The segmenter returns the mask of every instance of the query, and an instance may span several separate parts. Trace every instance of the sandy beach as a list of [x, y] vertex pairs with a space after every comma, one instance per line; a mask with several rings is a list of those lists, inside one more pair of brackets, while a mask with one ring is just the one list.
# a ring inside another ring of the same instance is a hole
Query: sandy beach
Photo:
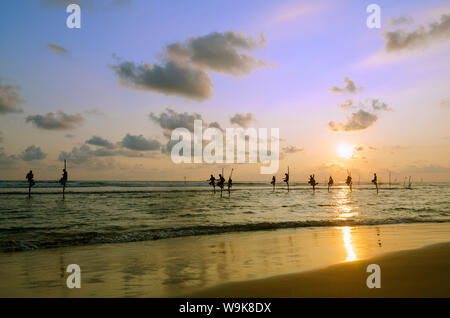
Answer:
[[[449, 242], [411, 250], [393, 252], [383, 256], [373, 258], [334, 265], [323, 269], [301, 273], [280, 276], [258, 280], [228, 284], [205, 290], [194, 295], [194, 297], [310, 297], [442, 297], [450, 297], [450, 242]], [[381, 269], [381, 287], [369, 289], [366, 284], [366, 280], [370, 273], [366, 273], [368, 264], [378, 264]]]
[[[317, 227], [236, 233], [164, 239], [153, 241], [56, 248], [20, 252], [2, 253], [0, 260], [0, 297], [240, 297], [342, 297], [351, 296], [366, 297], [449, 296], [449, 259], [450, 247], [449, 243], [422, 248], [429, 245], [449, 242], [450, 223], [429, 223], [347, 227]], [[375, 262], [381, 266], [381, 289], [369, 290], [365, 283], [367, 277], [366, 266]], [[81, 289], [69, 289], [66, 285], [68, 264], [78, 264], [81, 268]]]

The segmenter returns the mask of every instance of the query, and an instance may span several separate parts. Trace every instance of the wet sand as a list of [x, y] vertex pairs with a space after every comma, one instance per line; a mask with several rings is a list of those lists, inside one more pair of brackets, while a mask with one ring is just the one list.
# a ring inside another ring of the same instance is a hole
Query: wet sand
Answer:
[[[295, 274], [291, 274], [258, 280], [228, 284], [204, 290], [191, 296], [196, 297], [294, 297], [424, 297], [450, 297], [450, 242], [417, 249], [395, 252], [382, 256], [363, 260], [344, 263], [335, 265], [322, 269]], [[380, 266], [380, 288], [367, 288], [366, 279], [374, 272], [367, 273], [366, 270], [369, 264], [376, 264]]]
[[[437, 294], [428, 286], [438, 277], [449, 286], [449, 248], [444, 246], [438, 251], [433, 248], [428, 254], [403, 254], [412, 252], [398, 252], [402, 258], [398, 261], [390, 256], [380, 260], [382, 268], [382, 290], [367, 290], [366, 284], [365, 259], [396, 251], [417, 249], [427, 245], [450, 241], [450, 223], [423, 223], [394, 225], [345, 227], [316, 227], [184, 237], [151, 241], [56, 248], [0, 254], [0, 297], [166, 297], [199, 296], [287, 296], [362, 296], [395, 295], [400, 296], [419, 295], [419, 291], [410, 286], [421, 286], [423, 296], [449, 296], [448, 287]], [[65, 285], [68, 274], [65, 270], [69, 264], [78, 264], [81, 268], [81, 289], [70, 289]], [[405, 281], [398, 290], [389, 285], [395, 281]], [[330, 266], [327, 270], [312, 271]], [[431, 270], [434, 276], [427, 276]]]

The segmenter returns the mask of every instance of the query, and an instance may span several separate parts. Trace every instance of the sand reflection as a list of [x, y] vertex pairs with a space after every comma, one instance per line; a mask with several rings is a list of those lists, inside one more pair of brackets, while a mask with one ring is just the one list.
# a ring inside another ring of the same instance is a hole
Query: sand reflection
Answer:
[[344, 246], [347, 252], [347, 256], [346, 261], [353, 261], [357, 259], [357, 257], [352, 244], [352, 227], [347, 226], [341, 228], [343, 235]]

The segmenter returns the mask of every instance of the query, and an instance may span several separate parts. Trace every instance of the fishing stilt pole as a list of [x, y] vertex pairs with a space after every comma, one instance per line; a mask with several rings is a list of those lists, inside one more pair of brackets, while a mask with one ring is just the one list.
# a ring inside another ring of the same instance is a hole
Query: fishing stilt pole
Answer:
[[391, 171], [389, 171], [389, 189], [391, 189]]
[[[65, 199], [65, 195], [66, 179], [65, 180], [64, 175], [62, 180], [63, 186], [63, 199]], [[66, 159], [64, 159], [64, 169], [65, 173], [67, 171], [66, 168]]]

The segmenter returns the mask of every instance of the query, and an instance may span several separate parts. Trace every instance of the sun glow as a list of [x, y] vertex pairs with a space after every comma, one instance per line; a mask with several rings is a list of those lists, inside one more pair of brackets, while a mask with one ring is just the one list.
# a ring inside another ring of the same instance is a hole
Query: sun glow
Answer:
[[344, 144], [339, 144], [337, 147], [337, 153], [339, 156], [340, 157], [344, 159], [350, 159], [353, 155], [354, 150], [354, 146], [351, 146], [347, 144], [343, 143]]
[[354, 252], [352, 244], [352, 233], [351, 235], [352, 228], [348, 226], [346, 226], [341, 228], [343, 235], [344, 246], [345, 246], [347, 253], [347, 257], [346, 261], [353, 261], [357, 259], [356, 253]]

